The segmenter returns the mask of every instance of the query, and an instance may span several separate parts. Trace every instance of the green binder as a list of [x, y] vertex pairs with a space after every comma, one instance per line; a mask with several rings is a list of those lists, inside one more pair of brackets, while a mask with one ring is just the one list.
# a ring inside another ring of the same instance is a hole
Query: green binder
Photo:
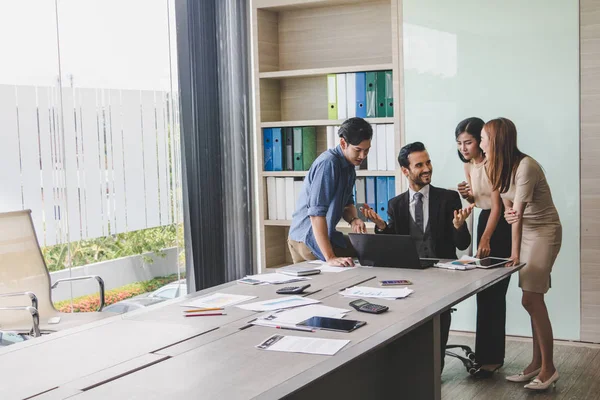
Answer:
[[328, 119], [333, 120], [338, 120], [337, 101], [337, 89], [336, 80], [337, 82], [336, 74], [328, 74], [327, 77], [328, 104]]
[[293, 150], [294, 158], [293, 167], [294, 171], [303, 171], [303, 142], [302, 127], [293, 127]]
[[373, 118], [377, 116], [377, 98], [376, 94], [377, 84], [377, 72], [366, 72], [366, 118]]
[[377, 71], [376, 93], [377, 105], [376, 116], [381, 118], [382, 117], [386, 117], [386, 71]]
[[386, 117], [394, 117], [393, 83], [392, 70], [389, 71], [385, 71], [385, 89], [386, 111]]
[[315, 127], [302, 127], [302, 141], [303, 163], [303, 170], [309, 170], [313, 162], [317, 158], [316, 149], [316, 131]]

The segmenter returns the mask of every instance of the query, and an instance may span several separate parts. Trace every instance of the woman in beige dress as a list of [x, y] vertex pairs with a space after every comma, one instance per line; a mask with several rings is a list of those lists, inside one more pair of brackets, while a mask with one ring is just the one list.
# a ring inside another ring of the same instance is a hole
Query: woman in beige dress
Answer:
[[530, 316], [533, 336], [533, 355], [531, 363], [519, 374], [507, 377], [507, 381], [526, 382], [535, 377], [525, 388], [536, 390], [544, 390], [557, 381], [559, 376], [553, 362], [553, 332], [543, 295], [550, 289], [550, 273], [561, 246], [562, 236], [562, 229], [559, 217], [553, 202], [550, 189], [541, 166], [534, 159], [519, 151], [517, 144], [517, 131], [513, 122], [505, 118], [499, 118], [487, 122], [482, 131], [481, 147], [488, 156], [488, 168], [487, 172], [494, 190], [499, 190], [505, 206], [505, 219], [512, 227], [512, 235], [511, 266], [523, 262], [527, 264], [519, 272], [519, 285], [523, 291], [522, 304]]

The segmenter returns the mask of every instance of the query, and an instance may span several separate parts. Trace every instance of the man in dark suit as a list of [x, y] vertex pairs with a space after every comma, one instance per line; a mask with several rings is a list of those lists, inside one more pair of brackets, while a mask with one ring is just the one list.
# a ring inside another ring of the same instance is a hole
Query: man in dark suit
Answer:
[[[432, 165], [427, 151], [422, 142], [414, 142], [403, 147], [399, 154], [398, 161], [404, 175], [408, 178], [409, 190], [391, 199], [388, 204], [388, 219], [387, 223], [373, 210], [366, 206], [361, 210], [365, 216], [376, 224], [375, 233], [409, 235], [414, 239], [420, 258], [434, 258], [457, 259], [456, 248], [464, 250], [471, 244], [471, 236], [465, 222], [472, 210], [472, 206], [462, 210], [462, 205], [458, 192], [438, 188], [431, 186]], [[448, 340], [451, 318], [449, 310], [440, 315], [441, 338], [441, 357], [443, 370], [445, 349]]]

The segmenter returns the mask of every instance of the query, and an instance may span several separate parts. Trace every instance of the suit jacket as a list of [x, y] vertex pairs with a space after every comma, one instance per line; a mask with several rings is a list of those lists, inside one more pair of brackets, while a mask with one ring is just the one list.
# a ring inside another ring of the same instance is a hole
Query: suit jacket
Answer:
[[[456, 248], [462, 250], [467, 249], [471, 242], [471, 237], [466, 222], [458, 230], [454, 228], [452, 221], [454, 217], [454, 211], [463, 208], [458, 192], [437, 188], [430, 184], [429, 201], [429, 220], [430, 232], [433, 237], [436, 258], [457, 259]], [[406, 235], [410, 235], [409, 228], [409, 222], [411, 218], [409, 207], [409, 190], [389, 200], [388, 207], [388, 226], [382, 231], [376, 230], [377, 233]]]

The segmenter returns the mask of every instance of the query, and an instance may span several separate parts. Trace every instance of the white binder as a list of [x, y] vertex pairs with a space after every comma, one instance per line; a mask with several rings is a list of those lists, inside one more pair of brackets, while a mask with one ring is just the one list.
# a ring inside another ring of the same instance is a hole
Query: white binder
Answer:
[[336, 81], [337, 91], [337, 103], [338, 119], [343, 120], [347, 119], [347, 102], [346, 79], [346, 74], [336, 74], [337, 83]]
[[381, 171], [387, 171], [387, 153], [386, 146], [387, 148], [386, 133], [386, 125], [382, 124], [378, 124], [376, 129], [377, 143], [377, 169]]
[[371, 143], [371, 147], [367, 159], [367, 170], [374, 171], [378, 170], [377, 147], [378, 138], [377, 137], [377, 124], [371, 124], [373, 132]]
[[276, 203], [277, 197], [275, 177], [266, 177], [267, 189], [267, 212], [268, 220], [274, 220], [278, 219], [277, 216], [277, 210]]
[[285, 220], [286, 216], [285, 183], [285, 178], [276, 178], [276, 215], [278, 220]]
[[297, 203], [300, 196], [300, 194], [303, 188], [304, 182], [301, 180], [295, 180], [294, 183], [294, 188], [293, 195], [294, 193], [295, 204]]
[[294, 177], [285, 177], [285, 192], [286, 196], [285, 201], [285, 220], [292, 220], [292, 215], [295, 210], [295, 197], [293, 196], [294, 190]]
[[356, 73], [346, 73], [346, 88], [347, 110], [347, 118], [356, 117]]
[[327, 147], [328, 149], [332, 149], [336, 146], [335, 137], [335, 133], [334, 126], [327, 126]]
[[385, 131], [386, 135], [387, 157], [387, 170], [391, 171], [395, 170], [397, 159], [396, 161], [395, 145], [394, 124], [385, 124], [386, 129]]

